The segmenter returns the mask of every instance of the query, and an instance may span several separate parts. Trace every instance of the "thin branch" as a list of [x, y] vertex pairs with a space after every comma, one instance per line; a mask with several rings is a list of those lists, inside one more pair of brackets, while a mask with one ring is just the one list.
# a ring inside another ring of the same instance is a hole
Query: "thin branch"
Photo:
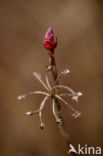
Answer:
[[55, 117], [57, 123], [61, 123], [61, 120], [56, 113], [55, 108], [56, 107], [55, 104], [55, 99], [53, 99], [52, 107], [53, 113]]
[[50, 91], [52, 90], [48, 77], [48, 72], [46, 72], [46, 82], [48, 87]]
[[49, 89], [46, 85], [41, 78], [41, 75], [35, 72], [33, 74], [36, 78], [44, 87], [48, 92], [49, 90]]
[[25, 114], [29, 116], [31, 116], [39, 113], [40, 123], [40, 128], [43, 129], [44, 128], [44, 124], [42, 118], [42, 111], [45, 105], [45, 103], [49, 97], [50, 96], [46, 96], [41, 103], [39, 110], [32, 112], [26, 112]]
[[65, 96], [69, 96], [69, 97], [74, 95], [72, 94], [68, 94], [64, 93], [66, 94], [59, 94], [60, 97]]
[[81, 113], [76, 110], [70, 105], [67, 103], [69, 102], [67, 102], [59, 96], [57, 94], [56, 96], [57, 98], [61, 100], [64, 104], [68, 105], [70, 109], [74, 112], [71, 116], [74, 116], [72, 117], [77, 118], [81, 116]]
[[[63, 122], [59, 123], [59, 128], [62, 136], [65, 140], [69, 150], [70, 146], [70, 139], [68, 134], [66, 130], [65, 131], [64, 123], [61, 113], [61, 109], [60, 104], [57, 98], [55, 99], [56, 105], [55, 107], [58, 114], [61, 119], [61, 121]], [[57, 71], [54, 55], [53, 56], [54, 52], [52, 51], [48, 51], [49, 57], [50, 66], [53, 67], [51, 69], [54, 81], [54, 84], [57, 78]], [[71, 153], [70, 153], [71, 156], [75, 155]], [[58, 85], [58, 82], [55, 83]]]
[[72, 93], [73, 96], [76, 94], [71, 88], [63, 85], [56, 85], [52, 88], [62, 88], [67, 90]]
[[74, 113], [76, 111], [71, 105], [59, 96], [58, 95], [54, 95], [65, 104], [69, 106], [69, 107]]
[[35, 94], [39, 94], [49, 96], [49, 93], [42, 91], [35, 91]]
[[40, 122], [40, 128], [43, 129], [44, 128], [44, 124], [42, 118], [42, 111], [48, 98], [50, 97], [46, 96], [42, 102], [41, 102], [39, 114]]
[[55, 83], [56, 85], [58, 81], [67, 74], [71, 72], [67, 69], [65, 70], [58, 75], [56, 81], [55, 79]]
[[50, 95], [46, 92], [42, 91], [33, 91], [28, 93], [27, 93], [23, 95], [17, 97], [18, 100], [22, 100], [26, 98], [28, 96], [38, 94], [49, 96]]

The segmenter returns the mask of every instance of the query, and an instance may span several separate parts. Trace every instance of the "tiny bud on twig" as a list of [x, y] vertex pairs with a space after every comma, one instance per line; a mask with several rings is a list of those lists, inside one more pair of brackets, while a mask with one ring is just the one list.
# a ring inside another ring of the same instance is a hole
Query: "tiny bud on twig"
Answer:
[[51, 28], [49, 28], [45, 35], [43, 40], [44, 46], [46, 49], [53, 51], [54, 49], [55, 47], [56, 49], [57, 44], [57, 40], [56, 36]]

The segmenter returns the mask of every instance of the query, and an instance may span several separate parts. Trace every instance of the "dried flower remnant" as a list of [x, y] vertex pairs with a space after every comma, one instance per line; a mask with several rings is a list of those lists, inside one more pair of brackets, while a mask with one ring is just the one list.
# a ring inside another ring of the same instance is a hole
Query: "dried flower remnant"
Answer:
[[[75, 118], [79, 117], [82, 114], [76, 110], [67, 102], [61, 97], [65, 96], [63, 97], [67, 96], [71, 96], [73, 100], [78, 101], [79, 96], [83, 95], [82, 94], [81, 92], [76, 93], [70, 88], [66, 86], [62, 85], [55, 85], [56, 81], [57, 82], [64, 76], [70, 72], [67, 68], [66, 70], [65, 70], [59, 74], [56, 80], [55, 81], [53, 86], [51, 86], [49, 80], [48, 76], [48, 72], [46, 72], [46, 77], [45, 82], [42, 80], [41, 75], [35, 72], [33, 74], [38, 81], [42, 84], [46, 91], [47, 92], [43, 91], [36, 91], [30, 92], [26, 94], [19, 96], [18, 95], [18, 100], [22, 100], [28, 96], [36, 94], [44, 95], [45, 97], [41, 103], [39, 110], [31, 112], [32, 111], [26, 112], [26, 115], [30, 115], [31, 116], [35, 114], [39, 114], [40, 122], [40, 128], [43, 129], [44, 127], [44, 123], [42, 119], [42, 110], [43, 110], [47, 100], [52, 99], [52, 106], [53, 114], [55, 118], [57, 123], [60, 123], [61, 121], [61, 120], [58, 116], [55, 110], [55, 99], [58, 99], [59, 100], [70, 108], [73, 112], [72, 116]], [[59, 90], [59, 94], [57, 91], [58, 87], [60, 89], [66, 89], [67, 92], [65, 93], [60, 93], [63, 92]]]

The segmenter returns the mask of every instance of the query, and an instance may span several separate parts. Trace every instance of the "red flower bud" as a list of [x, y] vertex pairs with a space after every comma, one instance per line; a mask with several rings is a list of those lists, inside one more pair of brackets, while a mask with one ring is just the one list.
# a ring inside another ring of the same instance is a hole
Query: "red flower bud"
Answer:
[[53, 51], [54, 49], [55, 47], [56, 49], [57, 44], [57, 40], [56, 36], [51, 28], [49, 28], [45, 35], [43, 40], [44, 46], [46, 49]]

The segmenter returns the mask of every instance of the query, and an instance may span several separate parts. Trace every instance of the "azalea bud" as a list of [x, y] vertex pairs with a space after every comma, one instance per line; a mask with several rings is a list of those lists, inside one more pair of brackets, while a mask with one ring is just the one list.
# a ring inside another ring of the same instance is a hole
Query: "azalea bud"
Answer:
[[57, 44], [57, 40], [56, 36], [51, 28], [49, 28], [45, 35], [43, 40], [44, 46], [46, 49], [53, 51], [54, 49], [55, 47], [56, 49]]

